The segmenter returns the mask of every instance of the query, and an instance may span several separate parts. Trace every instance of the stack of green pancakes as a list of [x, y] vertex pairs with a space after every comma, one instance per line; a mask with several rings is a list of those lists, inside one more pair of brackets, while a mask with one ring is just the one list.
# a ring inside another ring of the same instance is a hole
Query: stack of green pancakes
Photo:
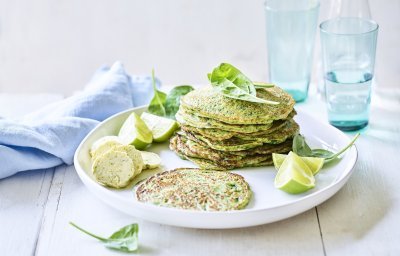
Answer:
[[182, 97], [180, 106], [176, 118], [182, 128], [170, 141], [170, 148], [183, 158], [192, 161], [202, 169], [225, 170], [243, 167], [272, 165], [272, 153], [288, 153], [292, 147], [292, 139], [299, 131], [299, 126], [293, 119], [296, 113], [293, 107], [295, 102], [291, 96], [275, 85], [271, 88], [257, 90], [257, 97], [277, 102], [277, 105], [250, 102], [227, 97], [210, 87], [195, 90]]

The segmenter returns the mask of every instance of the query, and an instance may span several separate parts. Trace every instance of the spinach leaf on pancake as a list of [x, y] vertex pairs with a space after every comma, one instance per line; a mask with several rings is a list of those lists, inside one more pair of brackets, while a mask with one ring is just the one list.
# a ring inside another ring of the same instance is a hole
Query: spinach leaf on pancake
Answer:
[[213, 69], [212, 73], [208, 74], [208, 77], [212, 85], [215, 90], [221, 93], [226, 97], [246, 101], [265, 104], [279, 104], [279, 102], [272, 101], [265, 99], [257, 97], [256, 88], [252, 81], [248, 78], [239, 70], [230, 64], [226, 63], [222, 63], [217, 67]]
[[257, 90], [257, 96], [261, 98], [268, 99], [281, 103], [277, 105], [260, 104], [251, 102], [232, 99], [215, 92], [211, 87], [205, 87], [191, 92], [184, 96], [181, 101], [181, 105], [185, 110], [189, 110], [200, 116], [206, 117], [230, 124], [268, 124], [275, 120], [284, 119], [289, 115], [293, 108], [295, 102], [291, 96], [280, 88], [276, 86], [271, 88]]

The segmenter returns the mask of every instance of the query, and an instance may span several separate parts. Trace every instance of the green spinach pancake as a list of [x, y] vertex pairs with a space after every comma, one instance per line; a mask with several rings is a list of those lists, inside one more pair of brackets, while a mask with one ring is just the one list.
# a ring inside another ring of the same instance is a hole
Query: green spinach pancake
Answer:
[[274, 88], [257, 89], [257, 96], [261, 98], [276, 101], [280, 104], [272, 105], [245, 101], [227, 97], [210, 87], [195, 90], [182, 97], [180, 106], [176, 118], [181, 128], [170, 141], [170, 148], [182, 158], [191, 161], [203, 169], [226, 170], [244, 167], [272, 165], [272, 153], [287, 153], [291, 150], [293, 137], [300, 132], [300, 128], [293, 118], [296, 114], [293, 97], [275, 85]]
[[252, 193], [249, 185], [242, 176], [233, 173], [225, 172], [220, 172], [190, 168], [182, 168], [159, 173], [149, 178], [140, 185], [136, 191], [136, 196], [139, 201], [165, 207], [170, 207], [189, 210], [208, 211], [222, 211], [239, 210], [245, 208], [251, 199]]
[[275, 86], [271, 88], [257, 90], [257, 97], [274, 101], [280, 103], [276, 105], [257, 103], [234, 99], [227, 97], [222, 94], [217, 92], [211, 87], [206, 87], [192, 91], [180, 99], [182, 108], [189, 110], [200, 116], [206, 117], [231, 124], [269, 124], [274, 120], [284, 119], [289, 115], [293, 108], [295, 102], [291, 96], [279, 87]]

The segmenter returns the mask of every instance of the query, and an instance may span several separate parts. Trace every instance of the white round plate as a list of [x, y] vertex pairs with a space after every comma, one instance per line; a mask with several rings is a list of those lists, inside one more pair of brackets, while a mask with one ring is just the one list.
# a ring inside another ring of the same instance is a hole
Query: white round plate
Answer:
[[[335, 194], [346, 182], [350, 176], [357, 159], [357, 151], [354, 146], [344, 155], [340, 161], [325, 167], [316, 176], [316, 187], [303, 194], [291, 195], [279, 190], [274, 187], [274, 178], [277, 171], [272, 167], [260, 167], [244, 168], [232, 171], [243, 176], [249, 184], [253, 192], [253, 196], [248, 206], [243, 210], [220, 212], [208, 212], [177, 209], [157, 206], [140, 202], [136, 199], [133, 186], [120, 190], [107, 188], [97, 183], [91, 173], [91, 166], [92, 162], [89, 153], [90, 147], [94, 141], [103, 136], [117, 134], [121, 125], [131, 112], [142, 113], [147, 107], [139, 107], [122, 112], [111, 117], [99, 124], [93, 131], [89, 133], [79, 146], [75, 154], [74, 162], [77, 173], [89, 190], [99, 198], [112, 207], [133, 216], [158, 223], [183, 227], [217, 229], [246, 227], [275, 222], [301, 213], [323, 202]], [[306, 138], [311, 147], [328, 148], [335, 150], [342, 148], [350, 142], [349, 138], [337, 129], [327, 124], [322, 123], [306, 114], [299, 112], [295, 119], [300, 124], [301, 132]], [[158, 153], [162, 159], [162, 169], [170, 170], [180, 167], [197, 167], [190, 162], [180, 158], [168, 148], [168, 143], [154, 145], [145, 150]]]

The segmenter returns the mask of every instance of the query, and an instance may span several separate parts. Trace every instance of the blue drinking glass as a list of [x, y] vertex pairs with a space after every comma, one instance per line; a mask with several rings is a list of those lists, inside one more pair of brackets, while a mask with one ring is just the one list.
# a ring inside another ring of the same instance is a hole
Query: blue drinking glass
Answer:
[[324, 21], [320, 26], [322, 52], [324, 68], [324, 72], [325, 90], [329, 122], [334, 126], [342, 130], [349, 131], [358, 130], [368, 125], [371, 96], [371, 85], [374, 74], [374, 68], [378, 29], [378, 24], [374, 21], [367, 19], [352, 17], [342, 17]]
[[271, 82], [279, 86], [292, 95], [296, 102], [304, 101], [307, 97], [312, 65], [312, 59], [315, 37], [318, 25], [318, 18], [320, 2], [317, 0], [266, 0], [265, 4], [267, 35], [267, 41], [269, 76]]

